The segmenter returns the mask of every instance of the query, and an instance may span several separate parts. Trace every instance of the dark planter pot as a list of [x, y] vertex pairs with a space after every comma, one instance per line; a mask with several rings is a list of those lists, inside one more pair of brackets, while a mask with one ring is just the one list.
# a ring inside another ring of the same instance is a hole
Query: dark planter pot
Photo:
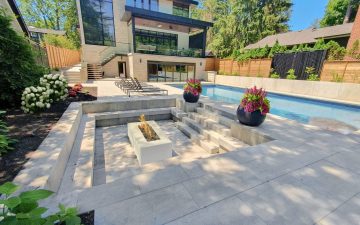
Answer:
[[184, 100], [189, 103], [194, 103], [198, 102], [199, 98], [200, 98], [200, 94], [196, 96], [189, 92], [184, 92], [183, 95]]
[[259, 109], [253, 112], [245, 112], [244, 109], [240, 105], [237, 110], [237, 117], [240, 123], [250, 126], [257, 126], [261, 125], [264, 121], [266, 117], [266, 115], [262, 115]]

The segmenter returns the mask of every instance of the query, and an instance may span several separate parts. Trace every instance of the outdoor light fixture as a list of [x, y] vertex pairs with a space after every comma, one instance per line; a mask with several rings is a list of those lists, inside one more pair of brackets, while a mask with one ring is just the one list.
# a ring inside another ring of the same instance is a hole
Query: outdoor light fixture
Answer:
[[140, 57], [139, 62], [142, 63], [142, 59]]
[[202, 66], [202, 62], [200, 62], [200, 66]]
[[163, 26], [160, 24], [158, 24], [157, 27], [160, 28]]

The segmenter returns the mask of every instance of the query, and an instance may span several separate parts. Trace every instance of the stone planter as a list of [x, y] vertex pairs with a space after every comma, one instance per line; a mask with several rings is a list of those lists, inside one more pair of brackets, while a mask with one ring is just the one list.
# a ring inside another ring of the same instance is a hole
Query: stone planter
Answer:
[[200, 98], [200, 94], [196, 96], [189, 92], [184, 92], [183, 95], [183, 97], [185, 101], [190, 103], [194, 103], [198, 102], [199, 98]]
[[237, 117], [240, 123], [250, 126], [257, 126], [261, 125], [264, 121], [266, 117], [266, 115], [262, 115], [259, 109], [253, 112], [245, 112], [243, 108], [240, 105], [237, 110]]
[[128, 125], [128, 135], [131, 145], [132, 145], [140, 165], [141, 165], [166, 159], [172, 157], [172, 146], [171, 142], [156, 123], [155, 121], [148, 121], [148, 123], [153, 129], [159, 137], [159, 140], [151, 141], [147, 141], [139, 128], [140, 122], [130, 123]]

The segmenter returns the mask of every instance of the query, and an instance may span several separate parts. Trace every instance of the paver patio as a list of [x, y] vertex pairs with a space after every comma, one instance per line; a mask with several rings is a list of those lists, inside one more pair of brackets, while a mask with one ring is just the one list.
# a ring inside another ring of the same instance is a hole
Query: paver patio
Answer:
[[[95, 141], [94, 180], [92, 187], [86, 188], [75, 187], [73, 176], [84, 130], [88, 121], [86, 116], [82, 119], [75, 143], [58, 194], [44, 204], [54, 208], [59, 200], [70, 206], [77, 206], [81, 212], [95, 209], [95, 224], [137, 224], [197, 224], [201, 225], [214, 224], [319, 224], [323, 225], [334, 224], [360, 224], [360, 136], [358, 131], [348, 135], [324, 130], [275, 116], [269, 115], [265, 123], [256, 129], [276, 139], [262, 144], [242, 148], [236, 151], [212, 155], [193, 143], [176, 128], [172, 121], [160, 121], [160, 125], [174, 143], [174, 157], [157, 163], [146, 164], [140, 168], [126, 136], [126, 126], [97, 127], [95, 131]], [[213, 103], [209, 101], [210, 106], [234, 113], [236, 106], [224, 103]], [[177, 89], [169, 87], [169, 93], [178, 94]], [[119, 96], [116, 98], [128, 98]]]

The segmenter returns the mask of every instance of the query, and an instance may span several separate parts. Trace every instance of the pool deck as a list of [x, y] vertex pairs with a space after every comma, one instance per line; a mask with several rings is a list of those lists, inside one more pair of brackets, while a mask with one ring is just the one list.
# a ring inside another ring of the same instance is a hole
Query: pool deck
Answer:
[[[242, 148], [237, 151], [214, 155], [203, 153], [199, 156], [194, 157], [195, 151], [202, 151], [192, 145], [167, 122], [162, 123], [172, 138], [176, 138], [176, 145], [185, 147], [182, 152], [189, 150], [190, 154], [156, 163], [152, 163], [142, 167], [138, 167], [128, 148], [128, 139], [116, 127], [96, 128], [97, 148], [103, 148], [105, 155], [95, 157], [95, 168], [99, 157], [107, 159], [110, 163], [98, 167], [99, 171], [106, 174], [105, 181], [101, 174], [94, 174], [96, 186], [84, 189], [70, 189], [66, 182], [71, 182], [71, 175], [65, 175], [59, 193], [47, 204], [55, 206], [59, 202], [78, 207], [80, 211], [95, 210], [95, 225], [118, 225], [122, 224], [141, 225], [152, 225], [156, 224], [179, 225], [183, 224], [198, 225], [272, 224], [276, 225], [285, 224], [355, 225], [360, 223], [360, 131], [347, 134], [323, 130], [317, 127], [303, 124], [273, 115], [269, 115], [263, 125], [255, 129], [270, 136], [276, 140], [263, 144]], [[93, 84], [98, 85], [99, 101], [104, 101], [128, 98], [110, 81], [100, 81]], [[237, 105], [207, 101], [207, 103], [234, 114]], [[134, 169], [125, 171], [127, 175], [115, 175], [117, 165], [127, 164]], [[169, 94], [182, 94], [181, 90], [162, 84], [153, 84], [169, 90]], [[85, 127], [86, 121], [82, 121], [81, 126]], [[73, 159], [71, 155], [69, 160], [70, 166]], [[71, 165], [67, 171], [71, 170]]]

